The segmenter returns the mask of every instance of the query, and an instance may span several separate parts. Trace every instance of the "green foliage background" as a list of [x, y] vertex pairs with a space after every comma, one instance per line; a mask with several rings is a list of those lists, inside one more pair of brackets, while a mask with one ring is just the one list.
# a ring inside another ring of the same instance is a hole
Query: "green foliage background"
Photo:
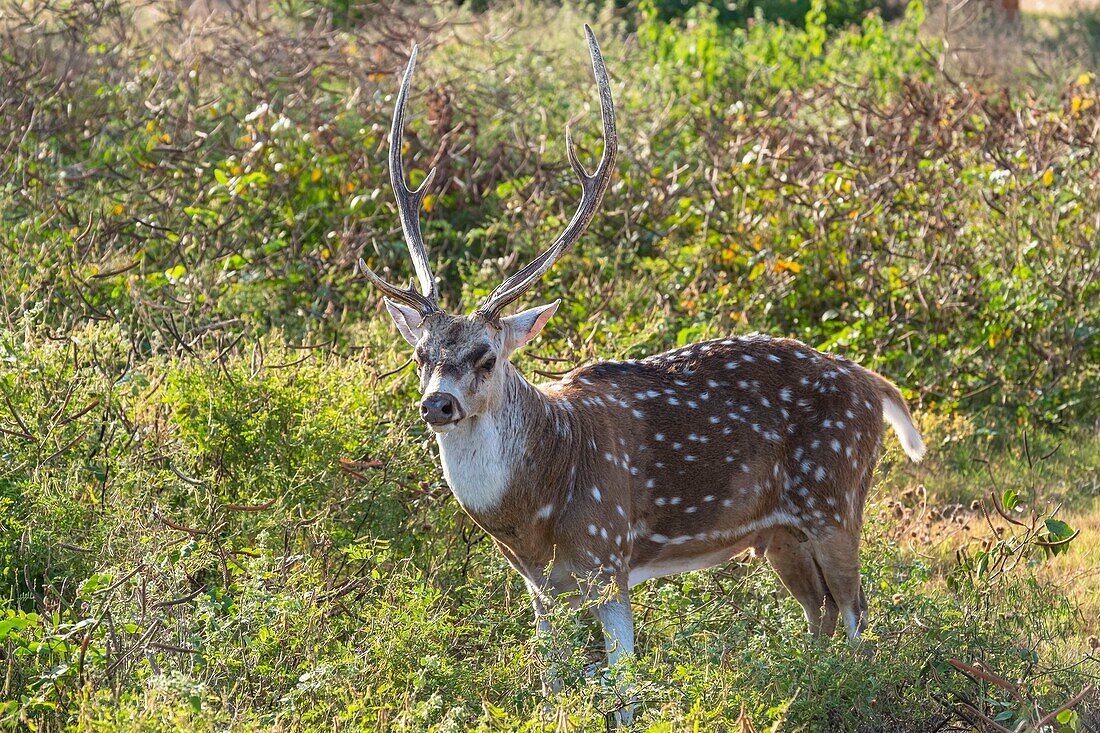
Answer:
[[[869, 652], [804, 637], [798, 610], [766, 567], [748, 563], [648, 584], [637, 598], [642, 653], [633, 671], [649, 730], [739, 730], [746, 720], [784, 730], [930, 730], [959, 719], [964, 700], [1008, 725], [1035, 713], [1003, 690], [961, 674], [948, 659], [977, 660], [1019, 684], [1025, 699], [1051, 710], [1098, 675], [1079, 601], [1041, 575], [1042, 546], [1073, 530], [1050, 523], [1032, 540], [964, 547], [957, 558], [899, 541], [915, 489], [962, 506], [1004, 482], [1038, 512], [1049, 498], [1087, 509], [1100, 479], [1096, 431], [1100, 345], [1097, 340], [1098, 84], [1086, 68], [1068, 69], [1055, 83], [997, 88], [952, 78], [915, 2], [897, 22], [815, 3], [796, 26], [766, 20], [731, 25], [703, 5], [674, 20], [655, 5], [619, 11], [533, 6], [484, 10], [370, 6], [354, 14], [322, 4], [275, 4], [267, 13], [202, 19], [126, 2], [6, 4], [0, 19], [0, 389], [0, 722], [39, 729], [601, 730], [617, 698], [588, 674], [590, 631], [562, 613], [559, 632], [576, 640], [568, 690], [544, 706], [523, 586], [451, 500], [416, 412], [406, 350], [352, 265], [361, 254], [396, 281], [410, 274], [383, 163], [396, 78], [411, 38], [424, 44], [406, 153], [416, 184], [430, 164], [441, 168], [423, 225], [448, 306], [466, 309], [557, 233], [579, 195], [564, 157], [563, 126], [570, 119], [585, 156], [599, 155], [597, 112], [580, 26], [593, 21], [613, 75], [621, 134], [620, 169], [592, 230], [547, 278], [538, 298], [564, 298], [558, 317], [522, 364], [533, 376], [597, 358], [635, 356], [715, 335], [762, 330], [848, 355], [896, 380], [922, 414], [938, 456], [920, 473], [887, 454], [864, 553], [874, 624]], [[1015, 560], [1011, 572], [990, 572], [1000, 553]]]

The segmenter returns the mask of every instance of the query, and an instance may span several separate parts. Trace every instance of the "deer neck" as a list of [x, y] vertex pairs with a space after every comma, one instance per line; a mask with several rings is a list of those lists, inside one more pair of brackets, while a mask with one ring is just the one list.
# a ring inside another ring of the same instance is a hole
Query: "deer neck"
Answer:
[[489, 514], [499, 509], [510, 496], [520, 490], [518, 484], [523, 483], [525, 491], [543, 491], [553, 487], [531, 486], [526, 475], [534, 454], [544, 454], [557, 448], [547, 440], [570, 433], [563, 412], [509, 364], [505, 364], [506, 373], [503, 397], [489, 410], [464, 420], [452, 430], [436, 435], [444, 476], [461, 506], [470, 513], [477, 515]]

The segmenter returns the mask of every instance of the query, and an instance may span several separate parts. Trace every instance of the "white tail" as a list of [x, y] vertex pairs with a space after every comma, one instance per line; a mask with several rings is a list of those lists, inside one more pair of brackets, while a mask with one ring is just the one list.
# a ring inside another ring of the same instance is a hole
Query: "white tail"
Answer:
[[904, 451], [914, 462], [920, 462], [926, 452], [926, 448], [905, 403], [900, 401], [900, 394], [896, 397], [892, 395], [883, 395], [883, 415], [885, 420], [894, 430], [898, 437]]

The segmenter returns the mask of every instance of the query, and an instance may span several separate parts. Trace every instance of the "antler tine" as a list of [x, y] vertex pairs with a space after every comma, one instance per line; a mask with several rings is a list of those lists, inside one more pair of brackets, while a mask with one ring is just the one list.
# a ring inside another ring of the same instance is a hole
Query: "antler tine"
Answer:
[[403, 78], [396, 104], [391, 129], [389, 162], [391, 183], [397, 202], [404, 236], [423, 295], [433, 304], [438, 302], [438, 295], [420, 228], [419, 214], [423, 199], [437, 171], [433, 166], [419, 187], [414, 190], [407, 188], [403, 165], [402, 148], [405, 108], [419, 48], [414, 44]]
[[577, 209], [566, 228], [550, 246], [530, 263], [511, 276], [490, 294], [478, 312], [490, 320], [496, 320], [501, 310], [533, 286], [576, 241], [585, 230], [599, 207], [612, 175], [617, 152], [617, 133], [613, 100], [609, 81], [600, 49], [590, 26], [584, 25], [591, 56], [594, 76], [599, 90], [603, 128], [604, 147], [599, 164], [594, 173], [589, 174], [578, 159], [567, 123], [565, 131], [567, 152], [570, 164], [581, 181], [582, 197]]
[[389, 283], [376, 274], [361, 257], [358, 261], [359, 268], [371, 283], [377, 288], [382, 291], [387, 298], [401, 302], [412, 307], [425, 317], [441, 311], [436, 302], [423, 295], [413, 288], [411, 279], [408, 287], [403, 289]]

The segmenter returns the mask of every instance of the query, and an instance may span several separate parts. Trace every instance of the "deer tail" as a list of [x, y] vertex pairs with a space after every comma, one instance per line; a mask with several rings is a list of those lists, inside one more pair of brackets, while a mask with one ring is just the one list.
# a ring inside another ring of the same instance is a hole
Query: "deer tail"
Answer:
[[920, 462], [925, 453], [926, 448], [920, 434], [915, 425], [905, 400], [896, 386], [882, 376], [872, 372], [878, 383], [878, 391], [881, 396], [883, 407], [883, 417], [895, 431], [906, 454], [915, 462]]

